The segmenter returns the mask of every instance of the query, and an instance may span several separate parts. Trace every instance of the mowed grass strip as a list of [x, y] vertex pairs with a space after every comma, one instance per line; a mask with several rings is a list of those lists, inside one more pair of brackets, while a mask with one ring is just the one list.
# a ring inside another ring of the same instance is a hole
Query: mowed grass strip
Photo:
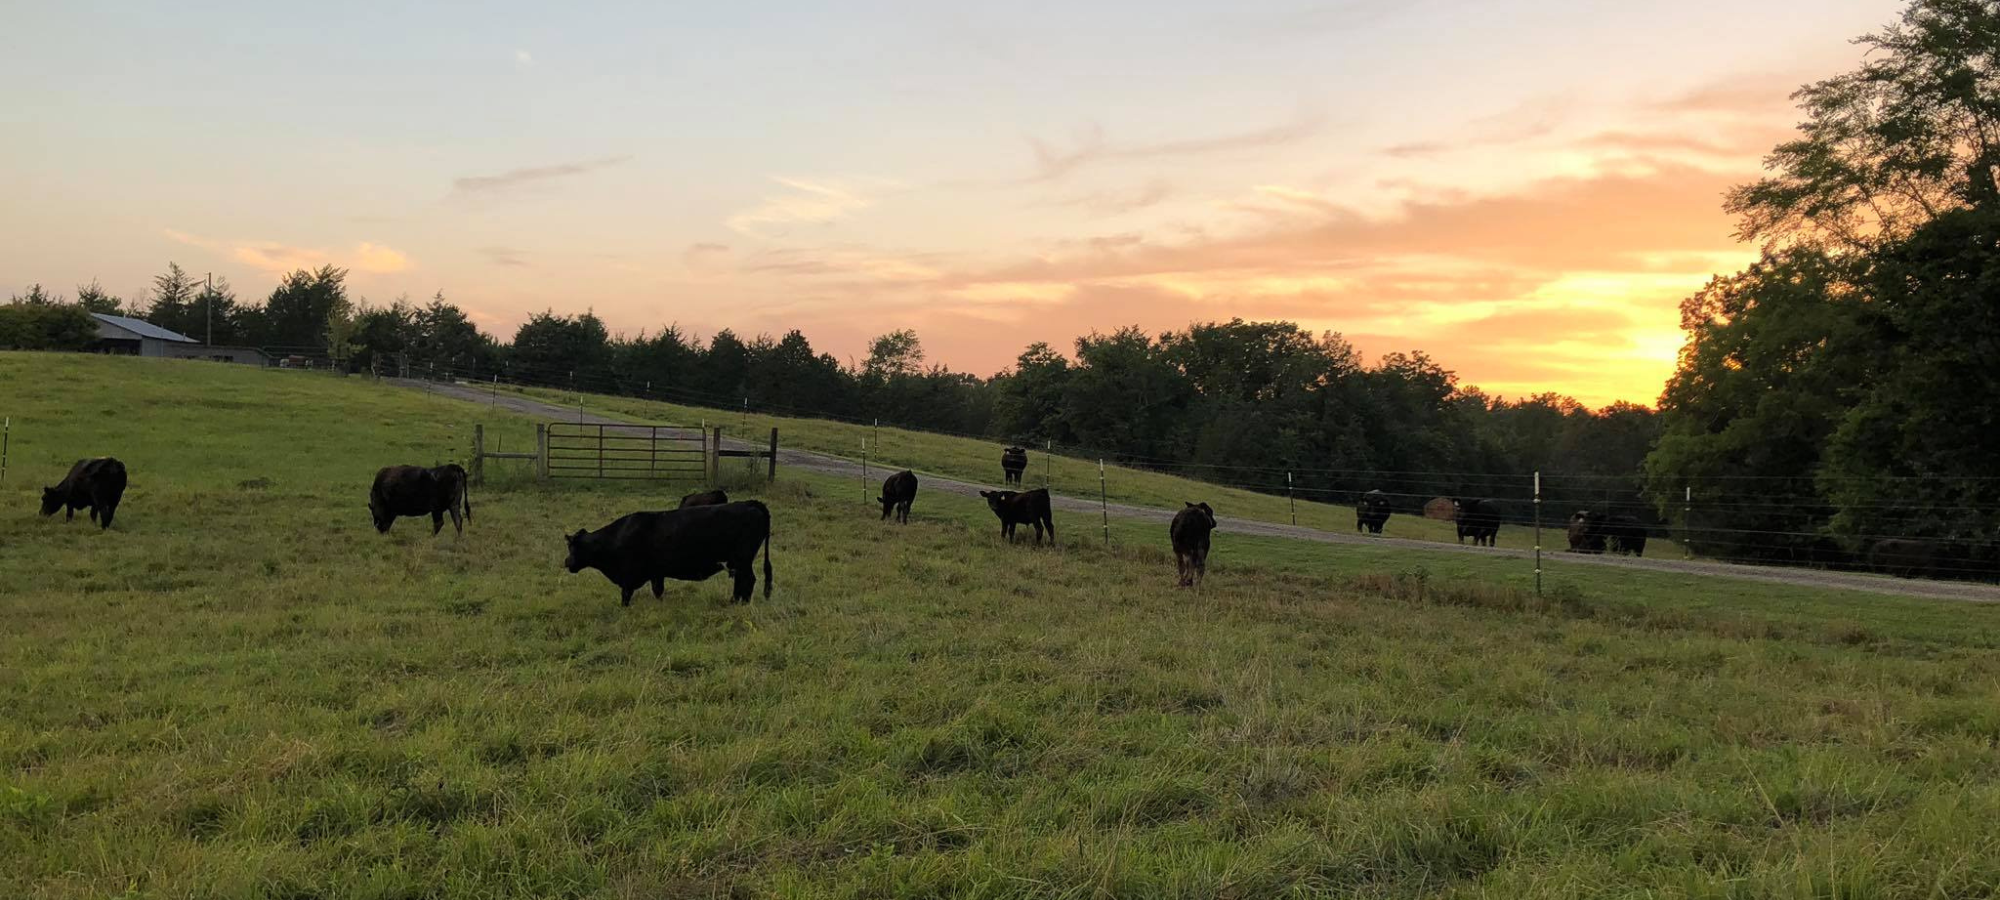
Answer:
[[[601, 897], [1972, 896], [1999, 885], [2000, 684], [1985, 607], [1905, 601], [1916, 625], [1851, 640], [1808, 599], [1775, 603], [1780, 628], [1740, 627], [1757, 602], [1696, 604], [1672, 618], [1660, 583], [1608, 593], [1581, 586], [1537, 600], [1516, 585], [1385, 558], [1378, 569], [1331, 547], [1218, 535], [1216, 567], [1202, 592], [1173, 590], [1171, 559], [1136, 530], [1105, 549], [1077, 522], [1057, 548], [1002, 545], [974, 500], [920, 494], [910, 526], [883, 524], [842, 485], [798, 477], [732, 491], [764, 498], [776, 512], [774, 600], [728, 607], [725, 583], [682, 584], [623, 609], [602, 577], [561, 571], [562, 532], [672, 502], [684, 486], [542, 484], [508, 477], [480, 492], [464, 539], [409, 519], [378, 536], [362, 507], [368, 477], [381, 462], [415, 462], [476, 419], [515, 435], [532, 423], [351, 380], [181, 363], [0, 354], [0, 395], [16, 416], [16, 457], [0, 502], [0, 798], [0, 897]], [[111, 533], [33, 516], [34, 485], [76, 456], [110, 451], [131, 464], [134, 488]]]

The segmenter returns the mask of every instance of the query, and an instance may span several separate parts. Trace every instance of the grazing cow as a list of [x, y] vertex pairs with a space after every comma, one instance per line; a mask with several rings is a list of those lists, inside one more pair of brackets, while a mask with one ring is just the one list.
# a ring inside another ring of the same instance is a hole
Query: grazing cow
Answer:
[[878, 501], [882, 504], [882, 519], [887, 520], [893, 511], [896, 515], [898, 523], [907, 524], [910, 509], [917, 491], [918, 480], [912, 471], [906, 470], [896, 473], [885, 479]]
[[1610, 551], [1616, 553], [1628, 553], [1634, 556], [1642, 557], [1648, 537], [1648, 528], [1635, 517], [1628, 515], [1616, 515], [1610, 517], [1605, 530], [1609, 537]]
[[102, 531], [109, 528], [127, 484], [127, 473], [123, 463], [111, 457], [78, 460], [57, 486], [44, 488], [40, 509], [40, 515], [51, 516], [59, 509], [65, 509], [65, 521], [73, 520], [74, 511], [79, 508], [89, 508], [91, 520], [99, 524]]
[[1868, 550], [1868, 562], [1872, 569], [1900, 578], [1918, 578], [1931, 576], [1938, 567], [1942, 556], [1939, 545], [1935, 541], [1916, 539], [1888, 539], [1875, 542]]
[[1011, 486], [1018, 486], [1022, 484], [1022, 476], [1028, 464], [1027, 452], [1023, 448], [1017, 446], [1005, 448], [1001, 460], [1005, 484]]
[[732, 602], [749, 603], [756, 583], [754, 565], [760, 545], [763, 549], [764, 598], [769, 599], [773, 581], [769, 550], [771, 520], [768, 508], [757, 500], [656, 512], [638, 512], [627, 515], [594, 532], [580, 529], [567, 537], [566, 569], [572, 574], [594, 567], [621, 590], [621, 604], [629, 607], [633, 592], [650, 581], [655, 598], [664, 596], [664, 580], [703, 581], [726, 568], [733, 577]]
[[1452, 502], [1457, 526], [1457, 533], [1460, 544], [1468, 537], [1473, 539], [1476, 546], [1495, 546], [1500, 525], [1501, 515], [1500, 507], [1495, 501], [1484, 499], [1465, 501], [1454, 498]]
[[1569, 547], [1572, 552], [1598, 554], [1605, 552], [1606, 546], [1606, 533], [1602, 526], [1601, 516], [1589, 510], [1581, 510], [1570, 516], [1567, 532]]
[[1390, 500], [1379, 490], [1371, 490], [1363, 495], [1356, 504], [1357, 524], [1357, 533], [1365, 529], [1370, 533], [1380, 535], [1391, 514]]
[[1205, 567], [1211, 544], [1210, 536], [1216, 525], [1212, 509], [1205, 502], [1198, 504], [1188, 503], [1175, 515], [1170, 524], [1170, 539], [1176, 557], [1180, 587], [1199, 585], [1205, 576]]
[[462, 534], [465, 521], [471, 517], [467, 473], [460, 465], [447, 464], [436, 468], [402, 465], [385, 467], [379, 470], [371, 487], [368, 505], [375, 526], [381, 534], [388, 532], [398, 517], [421, 517], [427, 515], [433, 520], [433, 536], [441, 531], [444, 518], [448, 512], [458, 534]]
[[990, 508], [1001, 521], [1003, 537], [1013, 541], [1017, 524], [1031, 523], [1035, 530], [1035, 542], [1040, 545], [1045, 528], [1051, 543], [1055, 538], [1055, 530], [1053, 526], [1049, 493], [1046, 489], [1037, 489], [1026, 492], [1003, 491], [981, 491], [980, 495], [986, 499]]
[[730, 502], [727, 493], [720, 489], [716, 489], [688, 494], [682, 498], [678, 508], [682, 509], [699, 506], [722, 505]]

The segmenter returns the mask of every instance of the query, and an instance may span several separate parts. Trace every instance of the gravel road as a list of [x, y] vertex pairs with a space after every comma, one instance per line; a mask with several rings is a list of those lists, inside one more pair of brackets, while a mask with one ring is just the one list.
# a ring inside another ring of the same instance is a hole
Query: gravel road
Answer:
[[[1561, 565], [1593, 565], [1811, 587], [1976, 602], [2000, 602], [2000, 585], [1883, 577], [1870, 574], [1759, 566], [1703, 561], [1563, 554], [1559, 558]], [[1314, 541], [1333, 544], [1368, 544], [1428, 553], [1454, 552], [1527, 559], [1532, 551], [1358, 535], [1219, 516], [1218, 529], [1233, 533]], [[465, 384], [430, 384], [429, 392], [485, 405], [490, 404], [548, 421], [617, 425], [630, 423], [579, 410], [505, 393], [495, 396]], [[849, 459], [780, 447], [779, 468], [795, 468], [842, 478], [860, 479], [861, 463]], [[1108, 514], [1121, 519], [1168, 523], [1175, 510], [1111, 503]], [[970, 496], [994, 487], [923, 474], [923, 488]], [[1097, 513], [1100, 505], [1083, 498], [1051, 495], [1055, 508], [1075, 513]], [[425, 390], [424, 382], [384, 379], [394, 385]], [[729, 449], [762, 449], [749, 443], [724, 439]]]

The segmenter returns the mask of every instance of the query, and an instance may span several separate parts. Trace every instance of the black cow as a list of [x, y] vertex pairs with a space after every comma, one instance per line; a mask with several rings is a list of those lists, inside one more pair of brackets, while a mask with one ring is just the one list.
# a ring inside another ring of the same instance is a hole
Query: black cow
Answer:
[[1049, 493], [1046, 489], [1036, 489], [1027, 492], [1003, 491], [981, 491], [980, 495], [986, 499], [990, 508], [1001, 521], [1003, 537], [1013, 541], [1017, 524], [1028, 523], [1034, 526], [1036, 543], [1040, 545], [1045, 528], [1051, 543], [1055, 538], [1055, 530], [1053, 526]]
[[621, 590], [621, 604], [629, 607], [633, 592], [650, 581], [656, 599], [664, 594], [664, 580], [703, 581], [726, 568], [733, 577], [732, 602], [748, 603], [756, 583], [754, 565], [760, 545], [763, 549], [764, 598], [769, 599], [773, 581], [769, 550], [771, 520], [768, 508], [757, 500], [656, 512], [636, 512], [620, 518], [596, 531], [579, 530], [566, 538], [568, 551], [564, 566], [572, 575], [590, 567], [596, 569]]
[[1580, 510], [1570, 517], [1567, 530], [1567, 535], [1570, 551], [1589, 554], [1600, 554], [1606, 551], [1606, 535], [1601, 516], [1589, 510]]
[[471, 517], [467, 472], [458, 464], [447, 464], [436, 468], [402, 465], [385, 467], [379, 470], [371, 487], [368, 505], [375, 527], [382, 533], [388, 533], [397, 517], [421, 517], [427, 515], [433, 520], [433, 536], [441, 531], [445, 515], [449, 514], [457, 533], [462, 534], [465, 521]]
[[1868, 564], [1876, 570], [1900, 578], [1919, 578], [1932, 576], [1937, 569], [1942, 558], [1939, 545], [1934, 541], [1914, 539], [1887, 539], [1878, 541], [1870, 546], [1868, 552]]
[[727, 493], [720, 489], [716, 489], [688, 494], [682, 498], [678, 508], [682, 509], [699, 506], [722, 505], [730, 502]]
[[1464, 501], [1454, 498], [1452, 502], [1457, 526], [1457, 533], [1460, 544], [1468, 537], [1473, 539], [1476, 546], [1495, 546], [1500, 525], [1501, 513], [1499, 505], [1492, 500], [1482, 499]]
[[1205, 576], [1205, 566], [1211, 544], [1211, 532], [1217, 527], [1212, 509], [1205, 502], [1198, 504], [1188, 503], [1175, 515], [1170, 524], [1170, 539], [1176, 557], [1180, 587], [1198, 585]]
[[1379, 490], [1371, 490], [1363, 495], [1356, 504], [1357, 524], [1357, 533], [1365, 529], [1370, 533], [1380, 535], [1391, 514], [1391, 504], [1387, 497]]
[[1628, 515], [1616, 515], [1610, 517], [1604, 530], [1609, 539], [1609, 548], [1611, 552], [1629, 554], [1642, 557], [1648, 537], [1648, 529], [1638, 518]]
[[917, 491], [918, 481], [913, 472], [905, 470], [896, 473], [885, 479], [878, 501], [882, 504], [882, 519], [887, 520], [893, 511], [899, 523], [907, 524], [910, 509]]
[[1023, 448], [1016, 446], [1006, 448], [1003, 452], [1001, 463], [1003, 469], [1004, 481], [1006, 485], [1015, 486], [1022, 485], [1022, 476], [1028, 464], [1027, 452]]
[[127, 484], [127, 472], [123, 463], [111, 457], [78, 460], [58, 485], [44, 488], [40, 509], [40, 515], [51, 516], [59, 509], [65, 509], [65, 521], [72, 521], [77, 508], [89, 508], [91, 520], [99, 524], [102, 531], [109, 528]]

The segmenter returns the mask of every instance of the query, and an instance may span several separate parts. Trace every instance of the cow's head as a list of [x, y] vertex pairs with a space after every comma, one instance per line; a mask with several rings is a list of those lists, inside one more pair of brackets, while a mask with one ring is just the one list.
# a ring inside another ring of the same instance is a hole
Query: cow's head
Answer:
[[1199, 517], [1211, 530], [1217, 526], [1212, 509], [1207, 503], [1184, 503], [1185, 509], [1195, 511]]
[[987, 500], [990, 509], [997, 513], [1001, 513], [1010, 500], [1017, 496], [1017, 491], [980, 491], [980, 495]]
[[393, 523], [394, 518], [380, 502], [379, 498], [372, 496], [367, 505], [374, 525], [380, 533], [388, 532]]
[[567, 552], [564, 565], [568, 572], [574, 574], [580, 572], [585, 566], [583, 559], [583, 541], [587, 534], [587, 530], [580, 529], [573, 534], [566, 535]]
[[63, 496], [56, 487], [45, 487], [42, 496], [39, 513], [43, 516], [51, 516], [63, 506]]

